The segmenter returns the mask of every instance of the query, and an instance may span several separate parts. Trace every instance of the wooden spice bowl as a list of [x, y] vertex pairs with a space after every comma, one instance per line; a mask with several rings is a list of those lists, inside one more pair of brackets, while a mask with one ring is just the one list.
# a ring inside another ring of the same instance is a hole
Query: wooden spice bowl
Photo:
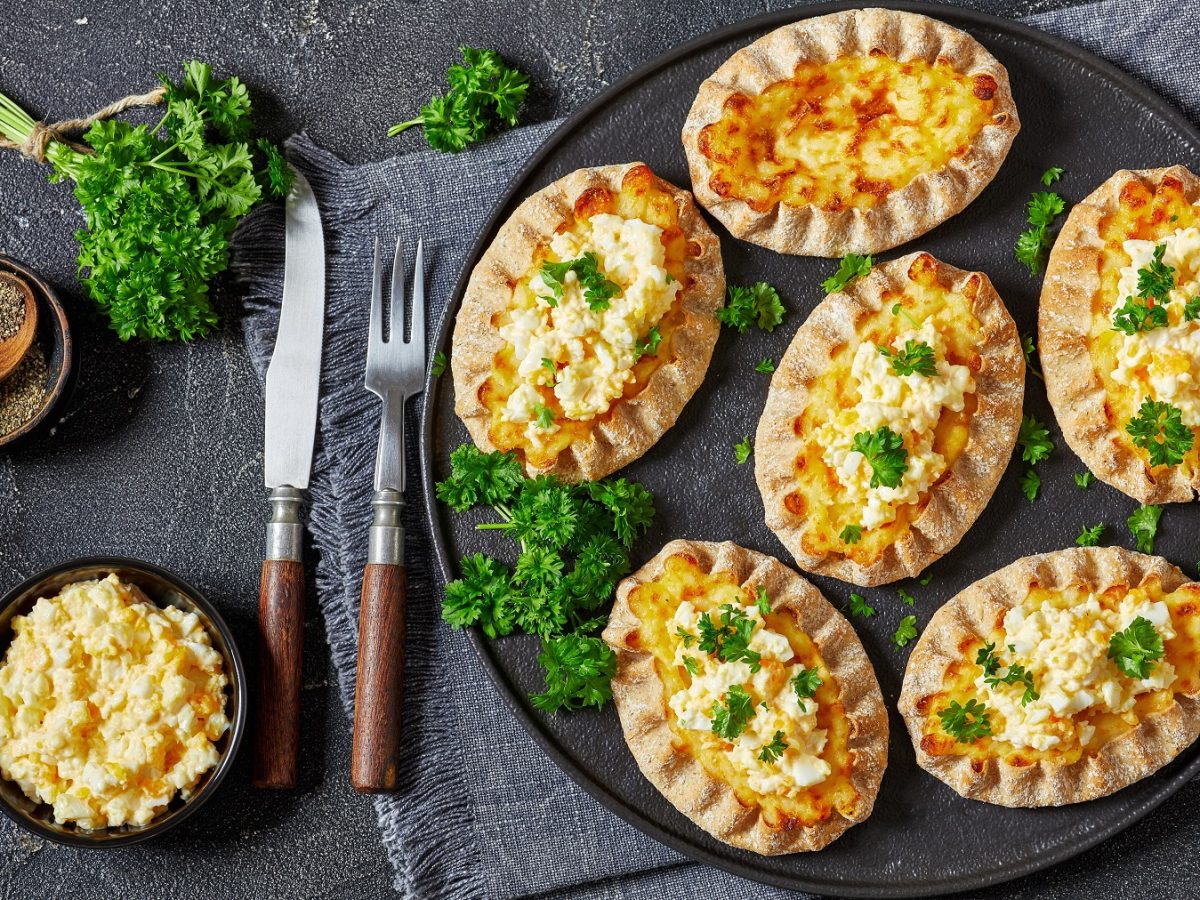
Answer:
[[34, 343], [40, 346], [46, 357], [46, 374], [45, 395], [36, 413], [23, 425], [8, 433], [0, 434], [0, 448], [5, 447], [32, 433], [50, 418], [54, 410], [66, 396], [72, 383], [75, 359], [75, 349], [66, 312], [56, 293], [45, 280], [27, 266], [0, 253], [0, 272], [15, 276], [24, 282], [32, 291], [38, 307], [37, 325]]

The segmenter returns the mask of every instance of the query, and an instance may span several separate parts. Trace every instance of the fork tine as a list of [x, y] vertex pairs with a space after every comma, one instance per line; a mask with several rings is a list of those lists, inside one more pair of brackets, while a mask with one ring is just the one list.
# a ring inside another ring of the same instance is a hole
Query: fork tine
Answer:
[[401, 238], [397, 237], [392, 269], [391, 292], [391, 311], [388, 343], [403, 344], [404, 330], [405, 281], [404, 276], [404, 259]]
[[425, 296], [425, 280], [423, 250], [423, 239], [419, 239], [414, 267], [414, 280], [412, 296], [412, 321], [410, 342], [420, 361], [419, 368], [423, 372], [425, 367], [426, 351], [425, 335], [426, 323]]
[[382, 343], [382, 262], [380, 254], [380, 243], [377, 235], [375, 240], [374, 267], [370, 312], [368, 354]]

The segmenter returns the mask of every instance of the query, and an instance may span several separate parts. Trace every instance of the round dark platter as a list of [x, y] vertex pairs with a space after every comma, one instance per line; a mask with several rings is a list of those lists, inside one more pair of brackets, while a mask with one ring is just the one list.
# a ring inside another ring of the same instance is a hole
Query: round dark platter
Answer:
[[[958, 548], [934, 565], [928, 587], [911, 580], [863, 592], [880, 615], [854, 622], [877, 671], [891, 714], [890, 761], [873, 815], [821, 852], [764, 858], [723, 845], [693, 825], [644, 780], [624, 743], [614, 708], [548, 717], [532, 708], [526, 697], [542, 688], [534, 638], [514, 637], [492, 642], [471, 634], [480, 658], [524, 726], [559, 766], [603, 805], [656, 839], [697, 860], [736, 874], [790, 889], [864, 897], [904, 897], [976, 889], [1043, 869], [1089, 848], [1146, 815], [1200, 770], [1200, 749], [1192, 747], [1159, 773], [1105, 799], [1057, 809], [1011, 810], [965, 800], [917, 767], [906, 730], [895, 709], [908, 650], [897, 650], [889, 639], [902, 616], [914, 611], [922, 628], [938, 607], [966, 585], [1023, 555], [1073, 546], [1082, 526], [1106, 522], [1105, 544], [1135, 545], [1124, 523], [1135, 502], [1099, 482], [1084, 492], [1071, 477], [1085, 468], [1062, 440], [1039, 380], [1028, 377], [1025, 410], [1051, 425], [1057, 449], [1040, 467], [1042, 494], [1032, 505], [1020, 492], [1021, 462], [1011, 464], [990, 504]], [[1200, 134], [1184, 116], [1143, 85], [1087, 51], [1026, 26], [981, 13], [926, 4], [877, 3], [929, 14], [972, 33], [1008, 68], [1023, 127], [997, 179], [963, 212], [927, 235], [881, 256], [886, 259], [921, 248], [956, 266], [988, 272], [1024, 334], [1035, 334], [1039, 281], [1013, 258], [1013, 243], [1025, 224], [1024, 204], [1048, 166], [1063, 166], [1065, 177], [1053, 187], [1073, 204], [1118, 169], [1200, 164]], [[801, 323], [823, 295], [819, 283], [836, 268], [833, 261], [783, 256], [732, 239], [718, 226], [730, 285], [765, 280], [778, 287], [790, 311], [775, 333], [723, 333], [705, 381], [677, 424], [646, 456], [620, 473], [643, 483], [655, 494], [659, 516], [634, 551], [637, 566], [673, 537], [734, 541], [794, 563], [765, 524], [751, 464], [736, 465], [732, 445], [755, 430], [769, 382], [752, 368], [763, 355], [778, 360]], [[677, 185], [690, 185], [679, 133], [696, 88], [732, 52], [781, 24], [863, 4], [832, 3], [762, 16], [706, 35], [635, 71], [568, 119], [535, 154], [486, 223], [440, 324], [436, 347], [449, 354], [452, 325], [469, 273], [501, 224], [523, 198], [577, 167], [640, 160]], [[457, 578], [455, 561], [468, 551], [507, 555], [505, 540], [473, 529], [483, 515], [453, 516], [433, 500], [433, 483], [447, 474], [449, 451], [470, 438], [453, 412], [453, 383], [431, 378], [421, 426], [425, 497], [442, 577]], [[1162, 518], [1156, 552], [1193, 571], [1200, 507], [1169, 506]], [[852, 587], [830, 579], [812, 578], [835, 605], [845, 605]], [[897, 587], [917, 596], [915, 609], [900, 604]]]

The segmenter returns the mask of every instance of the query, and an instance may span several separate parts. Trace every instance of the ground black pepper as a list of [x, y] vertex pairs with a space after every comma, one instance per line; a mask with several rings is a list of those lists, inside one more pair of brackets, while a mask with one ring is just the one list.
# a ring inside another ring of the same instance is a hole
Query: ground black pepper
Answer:
[[10, 283], [5, 279], [0, 279], [0, 341], [6, 340], [18, 333], [25, 319], [25, 303], [23, 295]]
[[47, 367], [43, 350], [35, 343], [15, 370], [0, 385], [0, 437], [17, 430], [31, 420], [41, 408], [46, 396]]

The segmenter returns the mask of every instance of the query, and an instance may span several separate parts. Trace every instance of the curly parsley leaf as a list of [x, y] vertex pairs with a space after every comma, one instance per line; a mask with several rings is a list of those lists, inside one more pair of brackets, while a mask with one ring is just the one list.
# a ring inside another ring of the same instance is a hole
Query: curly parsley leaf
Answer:
[[448, 362], [445, 352], [437, 351], [434, 355], [431, 370], [433, 377], [439, 377], [445, 372]]
[[755, 602], [760, 615], [764, 617], [770, 613], [771, 609], [770, 600], [764, 588], [760, 585], [757, 590], [757, 594]]
[[1112, 329], [1129, 335], [1169, 326], [1168, 309], [1163, 305], [1149, 305], [1145, 298], [1126, 297], [1122, 306], [1114, 311]]
[[541, 430], [547, 430], [553, 427], [556, 417], [552, 409], [542, 404], [535, 404], [533, 409], [534, 413], [533, 421], [536, 427]]
[[781, 756], [788, 746], [786, 742], [784, 732], [777, 730], [774, 734], [772, 741], [762, 747], [758, 756], [759, 760], [766, 763], [773, 763]]
[[851, 593], [849, 599], [849, 607], [851, 615], [857, 616], [861, 618], [869, 618], [876, 615], [876, 610], [868, 604], [865, 597], [858, 593]]
[[1156, 245], [1151, 261], [1145, 266], [1138, 270], [1137, 292], [1140, 297], [1154, 299], [1158, 305], [1165, 305], [1168, 301], [1170, 291], [1176, 287], [1175, 269], [1162, 261], [1167, 247], [1165, 243]]
[[684, 655], [682, 658], [685, 669], [693, 677], [698, 674], [699, 668], [697, 660], [692, 655]]
[[818, 669], [814, 668], [803, 668], [789, 681], [801, 701], [813, 698], [823, 682]]
[[702, 614], [699, 619], [700, 640], [698, 646], [701, 651], [717, 656], [723, 662], [746, 662], [753, 673], [761, 669], [761, 654], [748, 648], [755, 622], [740, 609], [730, 604], [725, 604], [721, 607], [718, 622], [714, 622], [709, 613]]
[[1074, 474], [1074, 481], [1077, 487], [1082, 490], [1086, 490], [1095, 481], [1095, 477], [1091, 471], [1079, 472]]
[[755, 708], [752, 699], [742, 686], [734, 684], [730, 687], [723, 702], [714, 703], [710, 713], [713, 733], [728, 741], [733, 741], [743, 732], [755, 714]]
[[1041, 482], [1040, 476], [1034, 469], [1030, 468], [1023, 473], [1019, 480], [1020, 489], [1030, 503], [1035, 501], [1040, 490]]
[[919, 375], [926, 377], [934, 377], [937, 373], [933, 348], [925, 342], [908, 339], [903, 350], [897, 351], [883, 345], [876, 345], [879, 353], [890, 360], [892, 371], [898, 376]]
[[896, 630], [892, 636], [892, 642], [898, 648], [902, 648], [918, 636], [918, 632], [915, 615], [909, 615], [902, 618]]
[[826, 294], [831, 294], [845, 289], [854, 279], [867, 275], [873, 266], [873, 259], [871, 255], [862, 256], [855, 254], [849, 254], [840, 260], [837, 271], [831, 276], [822, 282], [822, 287]]
[[1147, 451], [1152, 466], [1179, 465], [1192, 447], [1195, 438], [1192, 430], [1183, 423], [1181, 410], [1168, 402], [1156, 401], [1146, 398], [1139, 409], [1138, 414], [1127, 423], [1126, 430], [1130, 435], [1135, 445]]
[[857, 544], [861, 540], [862, 530], [861, 526], [857, 524], [847, 524], [840, 532], [839, 537], [842, 542], [848, 544]]
[[995, 643], [988, 643], [976, 654], [976, 664], [981, 666], [985, 683], [992, 687], [1002, 684], [1023, 684], [1024, 690], [1020, 704], [1024, 706], [1041, 696], [1035, 687], [1031, 673], [1021, 664], [1011, 664], [1006, 666], [1004, 675], [998, 674], [1002, 664], [995, 654]]
[[1015, 254], [1016, 258], [1029, 269], [1031, 274], [1038, 275], [1044, 267], [1046, 254], [1053, 242], [1050, 230], [1056, 218], [1065, 211], [1065, 201], [1056, 193], [1039, 191], [1034, 193], [1027, 204], [1027, 221], [1030, 227], [1020, 234], [1016, 243]]
[[734, 445], [734, 451], [736, 463], [740, 465], [747, 462], [752, 453], [752, 445], [748, 436], [744, 436], [742, 440]]
[[1103, 535], [1105, 528], [1104, 523], [1097, 523], [1096, 525], [1089, 527], [1084, 526], [1076, 539], [1076, 545], [1083, 547], [1091, 547], [1098, 546]]
[[451, 453], [451, 475], [436, 485], [436, 497], [459, 513], [481, 504], [495, 507], [504, 506], [513, 499], [524, 480], [520, 462], [514, 453], [484, 453], [471, 444], [462, 444]]
[[777, 369], [774, 361], [767, 357], [765, 357], [757, 363], [755, 367], [756, 372], [764, 374], [772, 374]]
[[873, 470], [869, 485], [873, 488], [881, 485], [892, 488], [898, 487], [908, 467], [907, 461], [908, 451], [904, 446], [902, 437], [886, 426], [880, 426], [875, 432], [865, 431], [855, 434], [852, 443], [852, 450], [862, 453]]
[[538, 660], [545, 670], [546, 689], [543, 693], [531, 696], [531, 701], [536, 708], [544, 712], [554, 713], [559, 711], [603, 706], [611, 697], [610, 681], [616, 670], [616, 654], [601, 638], [576, 634], [564, 634], [543, 640]]
[[657, 351], [662, 338], [660, 331], [657, 325], [651, 328], [645, 338], [638, 341], [635, 348], [636, 355], [638, 359], [648, 355], [652, 356], [657, 354]]
[[1184, 321], [1194, 321], [1200, 319], [1200, 296], [1196, 296], [1186, 301], [1182, 317]]
[[728, 288], [725, 306], [716, 311], [716, 318], [724, 325], [736, 328], [740, 333], [744, 333], [751, 325], [756, 324], [761, 329], [770, 332], [781, 323], [786, 310], [776, 289], [765, 282], [758, 282], [751, 286], [732, 286]]
[[432, 97], [421, 109], [418, 117], [391, 127], [386, 134], [393, 138], [412, 126], [423, 125], [425, 137], [431, 147], [442, 152], [459, 152], [472, 143], [477, 142], [504, 125], [513, 126], [517, 124], [519, 108], [525, 99], [529, 86], [528, 78], [518, 70], [506, 65], [498, 53], [492, 50], [461, 47], [460, 51], [466, 65], [451, 65], [447, 71], [448, 93]]
[[900, 600], [903, 604], [910, 607], [915, 605], [915, 597], [914, 597], [903, 589], [898, 589], [897, 593]]
[[1052, 166], [1043, 173], [1040, 180], [1044, 186], [1049, 187], [1062, 176], [1064, 170], [1062, 167]]
[[653, 521], [655, 511], [652, 494], [639, 483], [620, 478], [616, 480], [606, 480], [592, 483], [587, 487], [591, 499], [602, 505], [612, 517], [612, 530], [627, 550], [631, 547], [638, 536], [648, 530]]
[[1127, 518], [1127, 524], [1137, 543], [1138, 551], [1152, 555], [1160, 517], [1162, 513], [1162, 507], [1155, 505], [1142, 505]]
[[943, 731], [960, 743], [969, 744], [992, 734], [988, 708], [975, 699], [969, 699], [965, 706], [956, 701], [951, 701], [949, 705], [938, 713]]
[[1022, 349], [1026, 364], [1027, 370], [1036, 377], [1044, 382], [1044, 377], [1036, 363], [1035, 358], [1037, 351], [1036, 345], [1031, 335], [1023, 335], [1021, 339]]
[[1106, 658], [1113, 660], [1122, 673], [1131, 678], [1142, 679], [1148, 678], [1154, 667], [1154, 663], [1164, 657], [1164, 647], [1162, 638], [1150, 621], [1142, 616], [1137, 616], [1125, 630], [1112, 634]]
[[543, 262], [539, 274], [543, 283], [551, 292], [551, 297], [545, 299], [554, 307], [562, 299], [565, 279], [570, 272], [574, 273], [583, 290], [585, 302], [592, 311], [600, 311], [609, 308], [611, 299], [619, 293], [620, 289], [618, 285], [607, 278], [600, 269], [597, 257], [592, 252], [586, 252], [579, 258], [560, 262], [548, 261]]
[[1047, 427], [1033, 416], [1023, 415], [1018, 436], [1018, 443], [1022, 450], [1022, 460], [1035, 465], [1049, 457], [1054, 448], [1054, 444], [1050, 437]]

